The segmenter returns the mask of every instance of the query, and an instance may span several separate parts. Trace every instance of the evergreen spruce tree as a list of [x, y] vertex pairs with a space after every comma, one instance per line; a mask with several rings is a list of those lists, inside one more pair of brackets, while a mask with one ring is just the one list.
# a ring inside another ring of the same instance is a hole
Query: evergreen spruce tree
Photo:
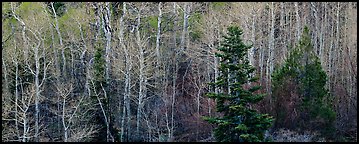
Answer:
[[[327, 76], [321, 66], [321, 64], [313, 49], [313, 45], [311, 43], [308, 27], [305, 27], [302, 37], [298, 45], [291, 53], [284, 66], [277, 70], [273, 74], [273, 97], [275, 100], [276, 121], [275, 123], [276, 127], [284, 127], [291, 128], [298, 127], [302, 130], [317, 130], [326, 136], [333, 134], [334, 130], [333, 123], [336, 115], [332, 108], [331, 102], [332, 100], [325, 86], [327, 80]], [[290, 99], [292, 103], [297, 103], [293, 106], [298, 110], [295, 118], [291, 122], [285, 121], [293, 112], [285, 109], [286, 105], [285, 100]], [[289, 94], [294, 92], [298, 96], [297, 101], [293, 101], [293, 94]], [[294, 84], [296, 86], [289, 87]]]
[[265, 140], [264, 133], [271, 125], [273, 120], [272, 117], [267, 114], [261, 114], [251, 108], [251, 104], [259, 102], [266, 95], [260, 94], [254, 94], [254, 92], [260, 89], [260, 86], [255, 86], [248, 88], [244, 88], [244, 85], [250, 82], [254, 82], [258, 79], [250, 75], [255, 69], [250, 65], [247, 57], [246, 56], [248, 50], [252, 46], [245, 45], [241, 39], [242, 31], [240, 28], [233, 26], [228, 28], [228, 36], [224, 36], [224, 39], [218, 49], [220, 52], [215, 55], [220, 58], [220, 64], [219, 68], [220, 74], [216, 83], [211, 83], [209, 84], [220, 89], [221, 93], [207, 93], [207, 96], [217, 100], [216, 107], [217, 112], [223, 113], [223, 117], [204, 117], [204, 119], [210, 123], [216, 124], [218, 126], [213, 130], [217, 141], [224, 142], [256, 142]]

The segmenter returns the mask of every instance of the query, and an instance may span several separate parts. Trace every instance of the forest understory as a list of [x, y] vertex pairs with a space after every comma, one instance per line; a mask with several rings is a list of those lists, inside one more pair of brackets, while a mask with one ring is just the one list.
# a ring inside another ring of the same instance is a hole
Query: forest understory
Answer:
[[[208, 97], [209, 93], [219, 94], [224, 93], [231, 94], [232, 89], [218, 88], [210, 83], [220, 84], [225, 72], [221, 71], [223, 63], [218, 55], [226, 46], [230, 26], [239, 26], [243, 32], [241, 39], [250, 46], [243, 56], [254, 69], [250, 76], [259, 80], [243, 84], [243, 88], [250, 91], [251, 86], [260, 86], [254, 94], [266, 94], [260, 102], [245, 106], [263, 114], [267, 114], [273, 117], [271, 125], [264, 133], [267, 140], [277, 142], [329, 142], [357, 142], [357, 2], [351, 2], [2, 2], [2, 142], [89, 142], [97, 141], [118, 142], [199, 142], [220, 141], [215, 132], [218, 125], [209, 123], [204, 117], [221, 117], [227, 114], [218, 112], [218, 104], [221, 100]], [[228, 87], [231, 79], [227, 76]]]

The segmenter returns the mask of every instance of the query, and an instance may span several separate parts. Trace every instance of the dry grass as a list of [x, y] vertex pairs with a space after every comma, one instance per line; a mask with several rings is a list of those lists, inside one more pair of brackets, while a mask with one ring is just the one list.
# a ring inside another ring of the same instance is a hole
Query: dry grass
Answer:
[[270, 134], [270, 136], [274, 142], [325, 142], [327, 141], [323, 138], [321, 138], [317, 132], [312, 132], [306, 131], [302, 133], [301, 133], [294, 131], [286, 129], [280, 129]]

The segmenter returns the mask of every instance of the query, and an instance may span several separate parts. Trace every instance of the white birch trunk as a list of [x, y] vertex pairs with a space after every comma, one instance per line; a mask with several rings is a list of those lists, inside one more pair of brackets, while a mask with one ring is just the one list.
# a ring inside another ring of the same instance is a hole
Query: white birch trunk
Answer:
[[315, 3], [311, 2], [311, 8], [314, 13], [315, 25], [314, 40], [314, 49], [316, 54], [319, 54], [318, 43], [318, 35], [317, 37], [319, 29], [318, 25], [319, 25], [318, 10], [315, 5]]
[[323, 34], [325, 30], [326, 26], [326, 22], [325, 21], [327, 18], [326, 10], [327, 4], [325, 3], [323, 3], [324, 7], [323, 12], [323, 16], [321, 17], [324, 17], [322, 21], [320, 33], [320, 37], [319, 39], [320, 41], [319, 54], [322, 65], [324, 64], [324, 54], [323, 56], [324, 50], [324, 40], [323, 35], [325, 34]]
[[140, 138], [139, 130], [140, 126], [140, 122], [142, 114], [141, 115], [143, 104], [143, 100], [146, 96], [146, 81], [147, 79], [145, 73], [145, 61], [144, 50], [141, 39], [139, 27], [141, 23], [141, 12], [142, 8], [139, 9], [137, 17], [136, 34], [136, 42], [139, 49], [139, 63], [140, 65], [139, 70], [140, 74], [139, 75], [139, 87], [138, 104], [137, 111], [136, 128], [136, 132], [137, 138]]
[[[173, 74], [172, 87], [172, 96], [171, 111], [171, 129], [170, 129], [169, 128], [168, 133], [169, 137], [173, 137], [172, 136], [171, 130], [172, 129], [174, 128], [174, 110], [176, 94], [176, 88], [177, 84], [176, 82], [177, 78], [178, 64], [177, 60], [178, 58], [178, 50], [176, 49], [177, 45], [176, 42], [177, 44], [176, 38], [177, 40], [176, 30], [178, 29], [174, 29], [173, 41], [174, 47], [174, 59], [173, 61], [175, 66]], [[173, 4], [173, 13], [175, 17], [174, 22], [174, 28], [176, 28], [177, 22], [177, 5], [175, 1]]]
[[59, 38], [60, 46], [62, 50], [63, 67], [63, 73], [66, 74], [66, 60], [65, 51], [64, 53], [65, 48], [63, 46], [63, 42], [60, 30], [59, 29], [58, 21], [57, 19], [57, 15], [53, 5], [53, 2], [51, 2], [51, 7], [54, 14], [55, 20], [55, 27]]
[[[125, 53], [126, 64], [125, 77], [125, 89], [124, 100], [122, 116], [120, 126], [121, 124], [121, 128], [120, 141], [123, 142], [124, 142], [124, 137], [125, 129], [124, 124], [125, 126], [126, 107], [126, 102], [128, 102], [128, 98], [130, 94], [130, 83], [129, 66], [129, 60], [128, 51], [124, 44], [123, 39], [124, 28], [124, 24], [123, 19], [125, 18], [126, 14], [126, 2], [123, 2], [123, 12], [121, 17], [120, 18], [120, 27], [119, 38], [120, 46], [124, 49]], [[119, 109], [121, 105], [119, 102]]]
[[156, 44], [156, 49], [157, 63], [156, 68], [157, 66], [157, 77], [159, 76], [158, 74], [160, 66], [160, 57], [161, 59], [160, 51], [160, 47], [159, 49], [160, 43], [161, 31], [161, 27], [162, 11], [162, 2], [159, 2], [158, 7], [159, 12], [157, 26]]
[[[333, 64], [333, 60], [332, 56], [333, 56], [334, 47], [333, 45], [334, 41], [333, 38], [330, 42], [329, 40], [330, 44], [329, 55], [328, 59], [328, 63], [329, 79], [328, 86], [330, 93], [332, 89], [332, 87], [331, 89], [332, 77], [333, 73], [332, 68]], [[331, 26], [331, 30], [333, 33], [334, 29], [334, 22]], [[334, 37], [334, 34], [332, 34], [332, 37]]]
[[[19, 132], [18, 115], [19, 115], [18, 111], [18, 107], [19, 103], [18, 105], [19, 94], [18, 87], [19, 83], [18, 82], [19, 76], [18, 63], [18, 59], [16, 58], [14, 59], [13, 55], [12, 57], [13, 62], [15, 65], [15, 124], [16, 132], [19, 138], [20, 136], [19, 137]], [[16, 40], [15, 38], [14, 40], [14, 46], [15, 52], [17, 51]], [[6, 68], [5, 63], [3, 58], [4, 68], [5, 78], [6, 76]], [[6, 81], [8, 80], [5, 80], [5, 83], [7, 83]], [[5, 89], [8, 90], [8, 88]], [[7, 85], [6, 87], [8, 87]]]
[[[271, 14], [271, 25], [269, 29], [270, 29], [269, 44], [268, 54], [267, 69], [267, 92], [270, 93], [271, 93], [271, 85], [270, 87], [271, 81], [271, 75], [273, 71], [274, 63], [273, 65], [274, 57], [274, 41], [275, 43], [274, 34], [274, 24], [275, 20], [274, 11], [274, 4], [272, 1], [271, 7], [272, 5]], [[271, 99], [269, 99], [270, 101], [270, 105], [271, 103]]]
[[38, 45], [34, 48], [34, 52], [35, 66], [35, 96], [36, 94], [35, 101], [35, 134], [35, 141], [38, 142], [39, 140], [39, 115], [40, 111], [39, 107], [40, 91], [39, 74], [40, 76], [40, 67], [39, 56], [38, 51], [41, 44], [41, 43], [40, 39]]
[[254, 48], [255, 42], [255, 31], [256, 33], [255, 29], [256, 17], [256, 12], [253, 10], [256, 8], [252, 7], [252, 31], [251, 40], [253, 45], [252, 48], [251, 47], [248, 51], [249, 57], [248, 55], [249, 59], [250, 65], [254, 66], [254, 54], [255, 46]]
[[67, 142], [68, 140], [68, 127], [66, 127], [65, 115], [65, 111], [66, 99], [66, 94], [63, 99], [62, 110], [62, 122], [64, 130], [64, 142]]
[[185, 48], [185, 39], [187, 31], [188, 25], [188, 20], [189, 16], [188, 11], [188, 4], [187, 1], [184, 5], [184, 6], [183, 10], [184, 8], [183, 23], [183, 28], [181, 37], [180, 46], [180, 51], [183, 52]]
[[[23, 128], [22, 141], [22, 142], [26, 142], [28, 138], [27, 134], [30, 128], [28, 125], [28, 122], [27, 111], [29, 107], [30, 102], [32, 98], [32, 96], [31, 94], [29, 99], [28, 97], [28, 102], [26, 105], [25, 98], [27, 97], [23, 96], [21, 98], [22, 106], [18, 105], [16, 106], [19, 107], [22, 113], [22, 117], [19, 119], [22, 119]], [[13, 6], [13, 3], [11, 3], [11, 7], [13, 16], [15, 19], [21, 23], [22, 28], [21, 33], [22, 31], [22, 37], [24, 45], [24, 59], [26, 64], [28, 65], [28, 46], [27, 39], [25, 33], [26, 27], [24, 22], [19, 18], [17, 16], [15, 13], [15, 10]], [[22, 93], [24, 92], [23, 89], [22, 85], [21, 83]], [[17, 104], [16, 102], [15, 104]]]
[[[333, 71], [334, 81], [333, 81], [335, 85], [337, 81], [338, 76], [337, 78], [336, 74], [337, 76], [337, 71], [338, 67], [334, 67], [337, 66], [339, 63], [338, 64], [339, 60], [339, 53], [338, 55], [340, 48], [340, 28], [339, 30], [340, 20], [339, 16], [340, 12], [340, 3], [339, 1], [337, 5], [336, 18], [336, 47], [333, 53], [334, 53], [333, 63], [332, 67], [334, 68]], [[336, 59], [338, 60], [335, 60]]]
[[296, 16], [296, 29], [297, 31], [296, 36], [296, 40], [299, 41], [300, 37], [301, 30], [300, 27], [300, 23], [301, 25], [300, 20], [299, 11], [298, 2], [295, 2], [295, 6]]
[[282, 55], [283, 55], [281, 60], [282, 64], [285, 60], [287, 56], [287, 45], [285, 37], [286, 38], [284, 31], [285, 31], [285, 15], [284, 10], [285, 12], [284, 4], [286, 3], [282, 2], [280, 4], [281, 8], [280, 19], [280, 35], [282, 50]]
[[111, 13], [109, 7], [109, 2], [106, 2], [102, 21], [103, 25], [103, 27], [106, 39], [105, 58], [106, 63], [105, 65], [106, 69], [105, 76], [107, 84], [108, 82], [111, 69], [110, 57], [111, 51], [111, 36], [112, 38], [111, 29], [111, 22], [110, 24]]

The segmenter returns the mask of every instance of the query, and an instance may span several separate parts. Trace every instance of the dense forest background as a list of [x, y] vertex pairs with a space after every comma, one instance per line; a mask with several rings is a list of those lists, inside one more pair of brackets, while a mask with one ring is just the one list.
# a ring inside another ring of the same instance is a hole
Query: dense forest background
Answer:
[[[158, 2], [154, 3], [106, 2], [84, 2], [80, 3], [60, 2], [2, 2], [2, 141], [203, 141], [211, 137], [213, 126], [203, 120], [202, 116], [220, 115], [215, 110], [215, 101], [204, 96], [205, 93], [217, 90], [207, 84], [215, 81], [219, 75], [218, 70], [218, 59], [215, 54], [227, 27], [231, 25], [239, 25], [243, 30], [243, 38], [246, 43], [254, 45], [248, 52], [249, 61], [256, 69], [255, 74], [261, 79], [256, 83], [262, 86], [259, 92], [268, 94], [264, 100], [254, 106], [259, 112], [273, 114], [272, 73], [282, 65], [292, 49], [301, 38], [304, 27], [308, 26], [313, 47], [328, 78], [326, 87], [333, 98], [332, 105], [335, 112], [335, 131], [338, 137], [346, 137], [351, 140], [356, 139], [357, 131], [357, 2], [275, 2], [263, 3], [247, 2], [243, 3], [201, 2]], [[282, 105], [292, 105], [293, 101], [282, 101]], [[284, 119], [283, 123], [292, 123]]]

